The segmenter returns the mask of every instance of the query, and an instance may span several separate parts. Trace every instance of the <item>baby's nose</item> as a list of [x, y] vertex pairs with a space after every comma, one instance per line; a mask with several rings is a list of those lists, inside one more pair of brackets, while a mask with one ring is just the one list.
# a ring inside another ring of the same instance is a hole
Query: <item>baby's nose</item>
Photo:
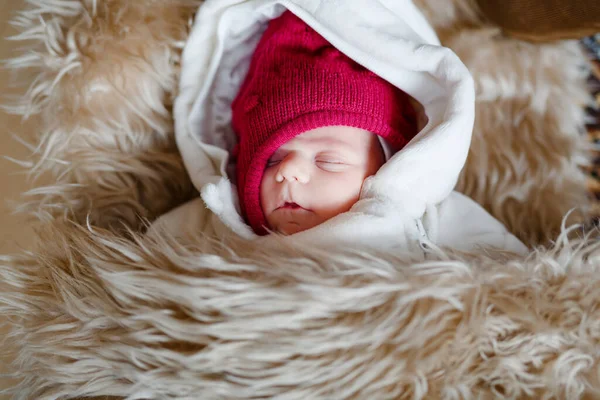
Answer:
[[298, 182], [304, 184], [308, 183], [310, 178], [308, 169], [301, 157], [290, 155], [280, 162], [279, 169], [276, 178], [277, 182], [283, 182], [284, 180], [290, 182]]

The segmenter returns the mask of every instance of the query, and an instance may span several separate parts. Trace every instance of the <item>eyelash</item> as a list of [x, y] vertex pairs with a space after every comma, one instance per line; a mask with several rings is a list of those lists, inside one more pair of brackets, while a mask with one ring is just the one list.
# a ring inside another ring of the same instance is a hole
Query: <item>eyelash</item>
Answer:
[[339, 161], [317, 161], [316, 163], [319, 168], [327, 172], [335, 173], [336, 172], [340, 172], [345, 169], [345, 168], [347, 164], [343, 162]]
[[[342, 161], [334, 160], [322, 160], [316, 159], [314, 164], [320, 165], [318, 164], [324, 165], [337, 166], [341, 166], [346, 165], [346, 163]], [[281, 162], [281, 160], [268, 160], [266, 168], [270, 168], [275, 166]]]
[[[345, 163], [341, 161], [331, 160], [315, 160], [315, 163], [320, 164], [318, 163], [329, 164], [345, 164]], [[267, 162], [267, 166], [273, 166], [278, 164], [282, 161], [278, 160], [270, 160]]]
[[345, 163], [341, 161], [325, 160], [316, 160], [315, 162], [318, 164], [324, 164], [337, 165], [341, 165], [345, 164]]

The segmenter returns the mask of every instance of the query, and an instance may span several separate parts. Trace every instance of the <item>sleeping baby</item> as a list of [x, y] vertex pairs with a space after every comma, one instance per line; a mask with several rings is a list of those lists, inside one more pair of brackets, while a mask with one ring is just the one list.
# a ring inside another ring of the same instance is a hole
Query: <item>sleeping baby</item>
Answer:
[[[274, 233], [309, 245], [361, 247], [387, 251], [413, 250], [422, 252], [432, 245], [470, 251], [487, 247], [525, 254], [526, 247], [481, 207], [467, 197], [452, 191], [468, 148], [470, 132], [451, 133], [443, 124], [452, 127], [452, 119], [469, 121], [470, 108], [465, 108], [466, 119], [445, 109], [448, 99], [436, 94], [423, 104], [386, 79], [339, 50], [302, 19], [288, 10], [269, 21], [248, 58], [249, 63], [230, 103], [230, 126], [238, 142], [230, 155], [200, 133], [192, 137], [178, 134], [178, 143], [191, 176], [201, 193], [201, 198], [180, 208], [160, 220], [176, 231], [185, 229], [219, 237], [233, 233], [264, 246]], [[197, 111], [196, 121], [211, 121], [210, 132], [225, 118], [214, 118], [215, 101], [228, 97], [215, 92], [212, 104], [208, 99]], [[217, 76], [206, 84], [210, 91], [226, 80], [235, 80], [234, 60], [222, 60], [222, 80]], [[220, 166], [220, 175], [203, 181], [207, 165]], [[228, 177], [223, 166], [229, 163], [235, 166], [235, 174]], [[425, 127], [433, 131], [419, 140], [414, 140]], [[472, 82], [466, 79], [470, 85], [468, 101], [472, 101]], [[222, 57], [236, 52], [223, 50]], [[239, 37], [232, 37], [241, 47]], [[456, 94], [452, 100], [461, 101]]]
[[[283, 234], [292, 234], [312, 228], [343, 212], [347, 212], [358, 201], [363, 182], [368, 177], [375, 175], [377, 171], [385, 162], [384, 153], [376, 135], [366, 130], [349, 126], [327, 126], [302, 133], [280, 146], [269, 159], [260, 184], [260, 208], [258, 212], [264, 214], [265, 221], [257, 225], [258, 230], [264, 227]], [[258, 218], [264, 217], [259, 214]]]
[[388, 156], [399, 150], [417, 134], [416, 115], [406, 94], [344, 55], [292, 13], [288, 12], [272, 21], [255, 50], [248, 73], [232, 106], [233, 127], [239, 138], [237, 169], [238, 190], [243, 212], [250, 226], [261, 235], [269, 230], [289, 234], [312, 228], [343, 212], [347, 212], [358, 201], [364, 180], [378, 172]]

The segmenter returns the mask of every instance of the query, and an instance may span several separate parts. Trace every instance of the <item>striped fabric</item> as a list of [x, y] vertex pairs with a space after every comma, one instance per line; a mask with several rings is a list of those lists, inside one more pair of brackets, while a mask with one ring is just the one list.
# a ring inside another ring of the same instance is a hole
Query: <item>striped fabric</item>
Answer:
[[591, 193], [597, 200], [594, 205], [593, 213], [597, 224], [600, 220], [600, 32], [596, 35], [584, 38], [582, 42], [593, 62], [593, 71], [589, 78], [589, 87], [595, 98], [595, 104], [596, 108], [590, 107], [587, 110], [590, 119], [587, 126], [587, 132], [589, 140], [594, 144], [593, 164], [588, 170], [588, 187]]

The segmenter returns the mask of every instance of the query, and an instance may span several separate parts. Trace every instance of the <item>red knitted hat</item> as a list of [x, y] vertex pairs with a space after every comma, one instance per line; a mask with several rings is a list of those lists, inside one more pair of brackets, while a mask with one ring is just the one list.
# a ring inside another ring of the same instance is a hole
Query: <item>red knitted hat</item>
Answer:
[[382, 137], [397, 151], [417, 134], [416, 116], [408, 95], [370, 71], [361, 66], [340, 52], [299, 18], [288, 11], [270, 22], [254, 53], [247, 76], [232, 106], [232, 117], [233, 127], [239, 137], [237, 167], [238, 191], [242, 210], [250, 226], [259, 234], [266, 234], [266, 220], [260, 204], [260, 186], [267, 161], [278, 148], [299, 134], [324, 126], [349, 126], [364, 129]]

